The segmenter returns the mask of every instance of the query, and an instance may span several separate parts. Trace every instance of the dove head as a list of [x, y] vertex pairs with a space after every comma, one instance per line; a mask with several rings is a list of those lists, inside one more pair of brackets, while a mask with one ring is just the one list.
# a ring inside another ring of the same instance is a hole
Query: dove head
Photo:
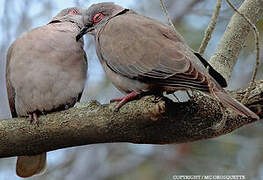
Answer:
[[127, 9], [124, 8], [111, 2], [106, 2], [102, 3], [94, 4], [91, 6], [85, 11], [83, 16], [84, 26], [81, 31], [76, 38], [77, 40], [87, 33], [95, 35], [98, 30], [106, 24], [109, 19], [120, 14], [121, 13], [126, 11]]
[[51, 22], [49, 23], [58, 22], [70, 22], [75, 23], [81, 28], [85, 27], [84, 26], [83, 21], [83, 15], [84, 9], [83, 9], [79, 7], [74, 7], [70, 8], [67, 8], [62, 10], [54, 17], [53, 17]]

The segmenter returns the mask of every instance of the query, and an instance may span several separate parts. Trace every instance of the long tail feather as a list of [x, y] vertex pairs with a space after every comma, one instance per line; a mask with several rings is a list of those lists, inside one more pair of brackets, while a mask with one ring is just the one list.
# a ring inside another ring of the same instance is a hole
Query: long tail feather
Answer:
[[228, 95], [226, 92], [222, 91], [214, 91], [215, 96], [216, 96], [220, 99], [222, 103], [226, 105], [239, 114], [246, 117], [250, 117], [254, 119], [259, 119], [258, 115], [257, 115], [249, 109], [239, 102]]

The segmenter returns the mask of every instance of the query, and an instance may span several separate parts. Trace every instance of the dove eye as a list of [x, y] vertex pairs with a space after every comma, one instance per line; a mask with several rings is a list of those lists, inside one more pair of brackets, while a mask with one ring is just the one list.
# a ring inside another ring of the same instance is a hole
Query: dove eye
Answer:
[[93, 17], [93, 23], [98, 23], [103, 19], [104, 15], [104, 14], [100, 12], [100, 13], [95, 14]]

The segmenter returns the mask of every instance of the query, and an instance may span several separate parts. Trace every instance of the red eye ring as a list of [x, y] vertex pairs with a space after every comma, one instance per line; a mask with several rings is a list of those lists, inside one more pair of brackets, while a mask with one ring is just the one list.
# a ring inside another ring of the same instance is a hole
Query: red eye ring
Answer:
[[93, 23], [98, 23], [103, 19], [104, 15], [103, 13], [99, 12], [100, 13], [96, 13], [93, 17]]

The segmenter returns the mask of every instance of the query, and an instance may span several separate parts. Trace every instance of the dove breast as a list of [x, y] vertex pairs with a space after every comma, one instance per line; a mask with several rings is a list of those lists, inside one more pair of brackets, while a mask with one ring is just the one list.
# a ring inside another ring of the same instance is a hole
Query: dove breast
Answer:
[[31, 31], [15, 41], [10, 48], [11, 48], [10, 61], [8, 67], [7, 67], [10, 74], [9, 80], [15, 91], [15, 105], [18, 116], [24, 116], [31, 112], [39, 110], [43, 112], [50, 111], [65, 105], [72, 106], [76, 102], [84, 87], [86, 76], [86, 55], [83, 49], [83, 41], [76, 42], [75, 37], [79, 30], [78, 26], [70, 22], [66, 22], [62, 23], [52, 23], [35, 29]]

